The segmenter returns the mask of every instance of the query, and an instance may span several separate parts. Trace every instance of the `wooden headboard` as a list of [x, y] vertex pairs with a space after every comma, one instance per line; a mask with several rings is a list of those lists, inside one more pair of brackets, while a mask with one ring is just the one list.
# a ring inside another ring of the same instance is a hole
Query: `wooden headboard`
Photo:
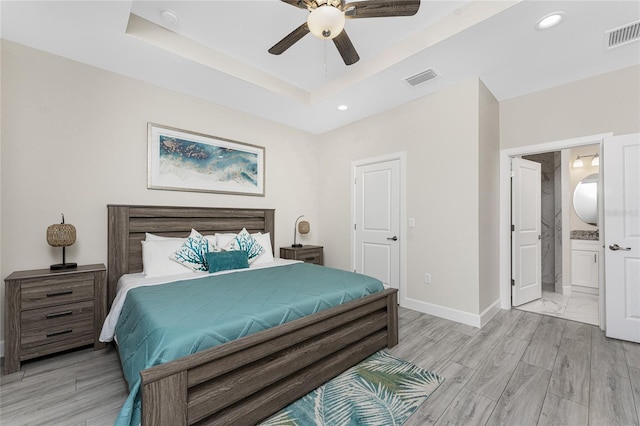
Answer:
[[142, 247], [141, 242], [145, 237], [145, 232], [170, 237], [187, 237], [192, 228], [204, 235], [219, 233], [236, 233], [245, 228], [251, 233], [260, 232], [270, 232], [272, 249], [274, 246], [274, 209], [259, 209], [158, 206], [116, 205], [108, 205], [108, 306], [110, 307], [116, 292], [117, 281], [124, 274], [142, 272]]

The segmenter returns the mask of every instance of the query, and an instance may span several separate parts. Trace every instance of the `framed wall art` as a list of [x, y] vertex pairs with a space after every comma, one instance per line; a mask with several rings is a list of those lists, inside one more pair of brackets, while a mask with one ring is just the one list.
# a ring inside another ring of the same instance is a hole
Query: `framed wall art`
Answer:
[[265, 196], [265, 148], [258, 146], [160, 125], [148, 122], [148, 189], [155, 189], [220, 193], [242, 195]]

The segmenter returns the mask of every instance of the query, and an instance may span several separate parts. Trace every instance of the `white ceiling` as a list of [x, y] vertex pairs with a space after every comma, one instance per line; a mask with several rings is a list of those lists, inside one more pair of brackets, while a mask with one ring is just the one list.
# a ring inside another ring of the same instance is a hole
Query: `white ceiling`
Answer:
[[[189, 1], [4, 1], [0, 3], [2, 38], [227, 106], [313, 133], [322, 133], [437, 91], [468, 78], [479, 77], [500, 101], [640, 63], [640, 43], [636, 41], [609, 51], [604, 48], [604, 31], [640, 20], [640, 1], [603, 1], [581, 0], [558, 1], [524, 0], [422, 1], [419, 13], [412, 17], [377, 18], [348, 20], [345, 27], [361, 58], [359, 63], [346, 67], [332, 44], [308, 35], [279, 57], [266, 53], [270, 47], [306, 20], [307, 12], [277, 0]], [[564, 11], [567, 18], [558, 26], [541, 32], [533, 27], [538, 19], [556, 10]], [[431, 67], [441, 74], [438, 78], [415, 87], [408, 86], [402, 79]], [[176, 25], [166, 24], [160, 14], [163, 9], [172, 9], [180, 18]], [[349, 105], [348, 111], [337, 111], [337, 105]]]

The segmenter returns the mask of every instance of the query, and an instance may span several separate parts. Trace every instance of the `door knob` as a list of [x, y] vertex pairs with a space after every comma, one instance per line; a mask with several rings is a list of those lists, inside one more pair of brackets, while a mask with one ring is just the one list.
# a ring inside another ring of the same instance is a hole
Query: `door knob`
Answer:
[[631, 249], [631, 247], [621, 247], [617, 244], [613, 244], [609, 246], [609, 249], [613, 251], [623, 250], [624, 251], [630, 251]]
[[387, 240], [397, 241], [398, 239], [398, 237], [396, 236], [392, 236], [394, 237], [387, 237]]

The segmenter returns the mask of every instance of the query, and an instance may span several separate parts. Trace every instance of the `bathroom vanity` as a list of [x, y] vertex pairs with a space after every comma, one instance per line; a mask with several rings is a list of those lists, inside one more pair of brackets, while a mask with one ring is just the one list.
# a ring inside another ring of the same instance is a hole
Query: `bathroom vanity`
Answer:
[[598, 294], [599, 284], [599, 270], [600, 242], [597, 240], [591, 240], [571, 239], [572, 246], [571, 255], [571, 268], [572, 290], [585, 293]]

